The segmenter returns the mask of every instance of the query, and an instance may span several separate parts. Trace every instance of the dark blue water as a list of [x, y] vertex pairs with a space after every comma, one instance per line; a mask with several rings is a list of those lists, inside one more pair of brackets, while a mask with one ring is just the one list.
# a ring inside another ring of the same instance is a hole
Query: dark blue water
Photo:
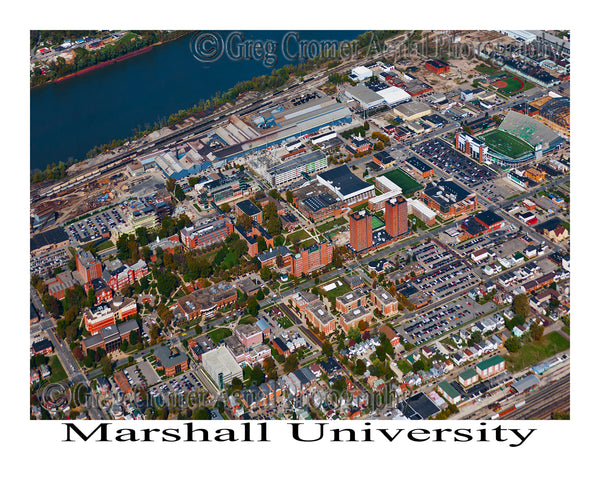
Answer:
[[[84, 159], [87, 152], [96, 145], [109, 144], [113, 140], [132, 136], [136, 128], [142, 131], [181, 109], [186, 109], [221, 92], [225, 92], [239, 82], [263, 75], [288, 64], [297, 63], [315, 53], [324, 40], [351, 41], [363, 31], [299, 31], [291, 34], [285, 31], [254, 31], [232, 36], [230, 32], [215, 32], [215, 36], [187, 35], [175, 41], [155, 47], [151, 51], [73, 78], [31, 90], [31, 155], [30, 164], [32, 169], [43, 169], [49, 164], [72, 159]], [[221, 52], [220, 59], [208, 64], [206, 59]], [[189, 46], [193, 40], [197, 40], [193, 52]], [[192, 52], [204, 59], [199, 61]]]

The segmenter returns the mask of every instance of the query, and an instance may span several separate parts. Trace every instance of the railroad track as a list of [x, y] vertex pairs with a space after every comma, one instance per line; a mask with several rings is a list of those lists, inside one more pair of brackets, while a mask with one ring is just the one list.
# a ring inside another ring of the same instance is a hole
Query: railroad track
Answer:
[[[524, 397], [525, 404], [507, 413], [501, 417], [504, 420], [516, 420], [549, 419], [552, 413], [558, 411], [569, 411], [570, 407], [570, 373], [563, 377], [549, 384], [544, 386]], [[516, 402], [516, 406], [521, 402]]]

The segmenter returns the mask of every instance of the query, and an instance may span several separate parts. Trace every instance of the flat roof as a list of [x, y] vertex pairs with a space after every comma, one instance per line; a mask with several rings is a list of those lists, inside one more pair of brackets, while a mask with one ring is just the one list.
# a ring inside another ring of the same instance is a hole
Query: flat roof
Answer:
[[488, 210], [487, 211], [483, 211], [475, 215], [475, 218], [486, 225], [486, 226], [490, 226], [503, 221], [504, 219], [500, 216], [492, 211]]
[[322, 182], [337, 194], [343, 197], [347, 197], [359, 192], [374, 189], [373, 185], [359, 178], [351, 172], [347, 165], [342, 165], [337, 167], [317, 174], [317, 178], [321, 178]]
[[257, 214], [261, 212], [261, 210], [253, 203], [250, 200], [246, 199], [237, 203], [236, 205], [242, 212], [248, 214], [246, 215], [252, 216]]

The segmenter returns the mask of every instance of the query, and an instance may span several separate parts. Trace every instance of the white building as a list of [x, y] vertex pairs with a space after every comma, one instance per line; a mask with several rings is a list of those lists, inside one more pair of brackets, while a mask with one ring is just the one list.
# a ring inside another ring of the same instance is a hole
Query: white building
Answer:
[[204, 369], [219, 388], [224, 389], [225, 385], [230, 383], [235, 378], [243, 379], [243, 371], [229, 351], [225, 346], [221, 346], [202, 355], [202, 365]]
[[358, 81], [362, 81], [372, 77], [373, 73], [370, 69], [364, 66], [358, 66], [354, 68], [353, 68], [351, 72], [351, 75]]

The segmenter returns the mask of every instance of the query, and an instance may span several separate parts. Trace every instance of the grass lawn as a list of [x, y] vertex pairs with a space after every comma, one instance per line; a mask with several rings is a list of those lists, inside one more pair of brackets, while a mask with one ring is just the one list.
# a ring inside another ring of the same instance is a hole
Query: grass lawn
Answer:
[[295, 324], [286, 316], [282, 316], [282, 317], [277, 319], [277, 321], [281, 326], [282, 328], [286, 329], [291, 327]]
[[519, 351], [514, 353], [509, 354], [506, 358], [507, 368], [511, 371], [518, 371], [534, 365], [545, 359], [569, 348], [571, 343], [557, 332], [553, 331], [543, 337], [540, 342], [533, 342], [523, 345]]
[[488, 75], [494, 75], [500, 72], [500, 70], [496, 68], [483, 64], [481, 64], [477, 66], [476, 65], [475, 70], [481, 73]]
[[299, 247], [300, 249], [301, 250], [305, 248], [309, 247], [317, 243], [314, 239], [311, 238], [301, 243]]
[[99, 245], [98, 245], [96, 250], [99, 252], [115, 246], [111, 240], [107, 240], [107, 241], [102, 243]]
[[335, 288], [327, 292], [322, 288], [320, 288], [320, 292], [329, 299], [332, 304], [335, 305], [335, 298], [351, 291], [352, 290], [350, 286], [343, 282], [339, 278], [328, 282], [324, 285], [328, 285], [334, 282], [339, 280], [342, 285]]
[[372, 230], [376, 230], [377, 229], [384, 226], [386, 224], [381, 219], [374, 215], [373, 217], [372, 215]]
[[367, 208], [368, 206], [368, 202], [364, 202], [366, 203], [362, 203], [351, 208], [353, 213]]
[[50, 359], [48, 366], [50, 367], [51, 371], [51, 376], [47, 379], [51, 383], [55, 383], [67, 379], [68, 376], [61, 363], [57, 355], [52, 355]]
[[299, 242], [309, 237], [309, 233], [303, 229], [292, 233], [288, 235], [287, 239], [287, 243], [292, 244], [296, 243], [294, 242]]
[[232, 331], [226, 328], [219, 328], [217, 329], [212, 331], [208, 333], [208, 335], [213, 341], [217, 346], [220, 342], [220, 341], [232, 335]]
[[343, 217], [341, 217], [322, 224], [316, 227], [317, 231], [321, 233], [327, 232], [329, 230], [337, 226], [345, 224], [349, 222]]

